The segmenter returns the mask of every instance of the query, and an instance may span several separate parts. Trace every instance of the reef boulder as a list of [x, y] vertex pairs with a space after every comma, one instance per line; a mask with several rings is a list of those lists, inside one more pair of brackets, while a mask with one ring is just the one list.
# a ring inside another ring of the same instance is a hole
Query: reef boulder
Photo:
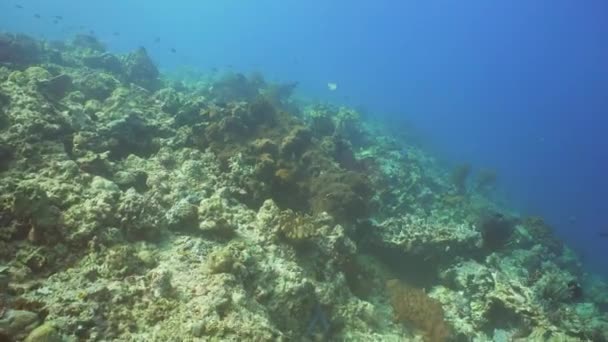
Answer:
[[12, 64], [25, 65], [36, 62], [40, 59], [41, 48], [40, 43], [24, 35], [16, 34], [10, 34], [2, 33], [0, 36], [0, 63], [8, 63]]
[[159, 74], [158, 70], [148, 55], [146, 49], [142, 47], [124, 57], [123, 62], [126, 81], [136, 84], [148, 90], [155, 90], [159, 88], [159, 82], [158, 78]]

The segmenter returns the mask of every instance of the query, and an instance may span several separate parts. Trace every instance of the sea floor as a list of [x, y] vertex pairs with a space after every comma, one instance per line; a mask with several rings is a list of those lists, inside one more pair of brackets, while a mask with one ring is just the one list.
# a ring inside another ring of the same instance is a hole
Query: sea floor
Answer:
[[608, 341], [608, 284], [583, 270], [580, 260], [540, 217], [524, 217], [494, 201], [497, 176], [488, 171], [475, 173], [466, 162], [452, 171], [444, 169], [405, 131], [398, 133], [348, 107], [298, 100], [293, 94], [295, 84], [270, 84], [260, 75], [230, 74], [181, 78], [160, 73], [143, 48], [124, 55], [110, 54], [94, 36], [80, 35], [67, 42], [41, 41], [19, 34], [0, 34], [0, 341], [550, 341]]

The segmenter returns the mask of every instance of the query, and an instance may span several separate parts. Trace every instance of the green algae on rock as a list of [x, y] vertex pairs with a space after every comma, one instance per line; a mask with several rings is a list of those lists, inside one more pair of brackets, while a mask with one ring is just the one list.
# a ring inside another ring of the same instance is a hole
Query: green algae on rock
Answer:
[[59, 342], [63, 341], [62, 337], [57, 331], [51, 324], [46, 323], [34, 329], [25, 339], [24, 342]]

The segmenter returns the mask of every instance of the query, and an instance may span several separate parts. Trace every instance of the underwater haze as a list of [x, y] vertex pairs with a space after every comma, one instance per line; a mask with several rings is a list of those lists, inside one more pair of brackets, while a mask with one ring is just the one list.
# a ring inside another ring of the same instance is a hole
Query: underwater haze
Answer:
[[[584, 268], [574, 275], [582, 280], [584, 272], [608, 278], [608, 2], [599, 0], [495, 1], [296, 0], [173, 0], [114, 0], [94, 1], [60, 0], [1, 0], [0, 5], [0, 31], [22, 33], [42, 41], [68, 41], [81, 33], [103, 42], [110, 54], [126, 55], [142, 46], [161, 73], [175, 76], [258, 72], [268, 81], [284, 84], [298, 82], [293, 99], [330, 108], [344, 106], [358, 110], [362, 119], [388, 126], [398, 136], [404, 132], [413, 142], [402, 149], [398, 158], [427, 161], [420, 150], [437, 160], [445, 175], [466, 169], [461, 181], [473, 190], [475, 178], [487, 171], [496, 176], [496, 191], [486, 194], [493, 203], [518, 217], [539, 216], [580, 259]], [[333, 330], [332, 316], [337, 315], [317, 291], [302, 287], [298, 291], [317, 293], [316, 299], [307, 304], [304, 333], [312, 341], [331, 340], [331, 335], [365, 341], [364, 335], [341, 335]], [[460, 333], [483, 330], [487, 338], [518, 335], [509, 330], [530, 317], [501, 326], [495, 318], [454, 329]], [[562, 302], [572, 306], [591, 289], [565, 277], [563, 290], [540, 291], [548, 297], [568, 297]], [[281, 209], [309, 209], [315, 215], [315, 204], [294, 204], [301, 196], [287, 199], [285, 194], [272, 197]], [[461, 247], [440, 244], [422, 257], [424, 261], [441, 259], [441, 251], [459, 251]], [[290, 183], [298, 174], [286, 166], [278, 167], [272, 181]], [[344, 217], [346, 212], [328, 210], [348, 232], [348, 223], [364, 221], [368, 217]], [[356, 139], [351, 139], [354, 152], [360, 162], [378, 151], [358, 146]], [[453, 184], [445, 203], [462, 200], [470, 194]], [[394, 257], [389, 243], [358, 248], [365, 251], [379, 249], [384, 258]], [[600, 333], [566, 332], [578, 340], [601, 341]], [[298, 329], [269, 313], [277, 331], [285, 332]], [[391, 299], [401, 296], [409, 288], [389, 282], [387, 286]], [[370, 220], [392, 230], [393, 224], [381, 207], [382, 214]], [[606, 315], [608, 298], [588, 300], [597, 304], [596, 316]], [[392, 202], [388, 192], [371, 195], [375, 188], [363, 199]], [[410, 183], [393, 180], [407, 171], [392, 169], [388, 187]], [[468, 311], [443, 304], [451, 326], [456, 324], [453, 312]], [[566, 318], [534, 318], [540, 326], [565, 322]], [[242, 202], [262, 211], [269, 205], [257, 198]], [[425, 341], [445, 341], [444, 333], [425, 333]], [[434, 192], [446, 185], [439, 180], [423, 190]], [[250, 265], [244, 261], [228, 267], [228, 273]], [[204, 249], [203, 243], [183, 242], [184, 247]], [[504, 225], [502, 213], [490, 220], [497, 226]], [[261, 306], [270, 294], [255, 291]], [[3, 336], [2, 324], [3, 304], [0, 295], [0, 341]], [[428, 279], [445, 281], [448, 271]], [[403, 216], [415, 211], [412, 206], [403, 206]], [[98, 316], [90, 326], [106, 326]], [[269, 328], [269, 340], [281, 335]], [[422, 207], [425, 199], [422, 195], [414, 200]], [[427, 299], [426, 293], [414, 291], [415, 295]], [[370, 179], [377, 176], [369, 169], [365, 169]], [[219, 108], [232, 101], [220, 99]], [[366, 232], [352, 239], [367, 239]], [[244, 215], [239, 224], [255, 216]], [[293, 222], [301, 223], [305, 216], [298, 216]], [[435, 173], [421, 171], [423, 178]], [[407, 310], [393, 304], [394, 311]], [[425, 279], [418, 287], [429, 287]], [[365, 288], [349, 289], [356, 294]], [[414, 322], [423, 332], [425, 325]], [[207, 334], [216, 333], [207, 325]], [[295, 232], [299, 239], [307, 233]], [[547, 305], [549, 312], [558, 306]], [[533, 250], [532, 244], [521, 249]], [[233, 153], [222, 150], [218, 155]]]

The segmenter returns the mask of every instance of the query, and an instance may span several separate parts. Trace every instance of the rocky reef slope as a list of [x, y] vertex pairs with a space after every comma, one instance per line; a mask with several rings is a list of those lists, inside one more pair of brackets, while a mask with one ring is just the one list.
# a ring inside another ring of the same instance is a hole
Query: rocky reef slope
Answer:
[[0, 340], [53, 341], [472, 341], [605, 341], [608, 337], [608, 286], [584, 274], [575, 255], [555, 237], [541, 218], [520, 217], [486, 199], [487, 177], [475, 188], [466, 185], [468, 173], [443, 171], [424, 151], [376, 124], [363, 121], [353, 109], [293, 101], [290, 96], [294, 85], [269, 84], [259, 75], [230, 74], [220, 78], [185, 82], [160, 75], [144, 49], [120, 56], [108, 53], [94, 37], [78, 36], [69, 42], [43, 42], [12, 33], [0, 36]]

